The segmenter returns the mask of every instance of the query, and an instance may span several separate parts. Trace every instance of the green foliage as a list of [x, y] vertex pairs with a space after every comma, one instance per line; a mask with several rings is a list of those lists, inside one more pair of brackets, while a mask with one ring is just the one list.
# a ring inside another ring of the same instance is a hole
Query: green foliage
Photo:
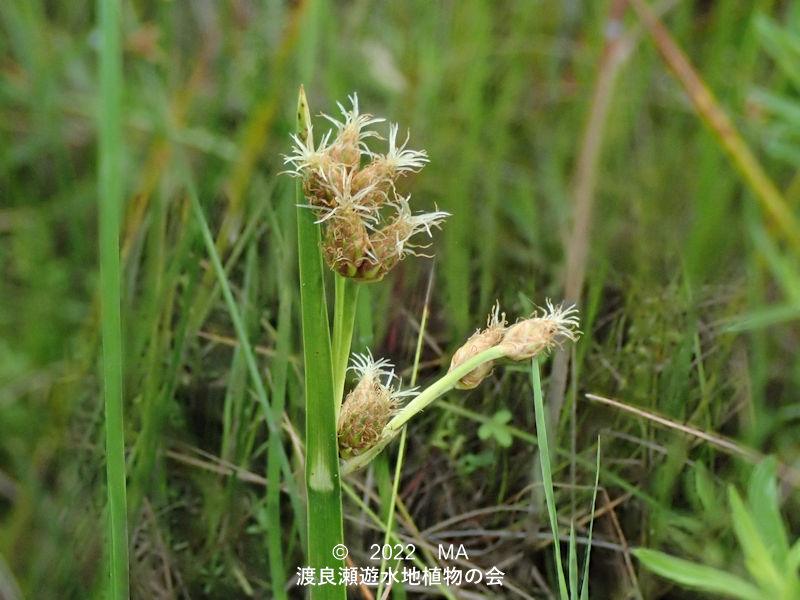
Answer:
[[501, 409], [492, 416], [489, 421], [482, 424], [478, 430], [478, 437], [482, 440], [486, 440], [493, 438], [499, 446], [506, 448], [510, 446], [512, 442], [512, 437], [506, 425], [512, 418], [511, 412], [506, 409]]
[[[776, 93], [762, 88], [755, 91], [752, 99], [773, 119], [767, 125], [763, 133], [766, 143], [765, 148], [775, 156], [793, 165], [800, 163], [800, 111], [797, 104], [797, 95], [800, 91], [800, 32], [796, 27], [784, 26], [762, 13], [754, 20], [760, 43], [778, 67], [795, 93]], [[797, 11], [793, 11], [796, 20]]]
[[[762, 461], [754, 468], [748, 486], [747, 505], [733, 486], [728, 487], [731, 520], [744, 564], [749, 572], [752, 581], [745, 580], [733, 573], [672, 556], [653, 549], [637, 549], [633, 552], [643, 565], [661, 576], [687, 587], [714, 594], [750, 600], [765, 598], [774, 598], [778, 600], [790, 600], [800, 596], [800, 538], [790, 548], [786, 529], [781, 517], [777, 494], [776, 471], [776, 461], [773, 456]], [[707, 487], [707, 482], [699, 475], [698, 480], [699, 486]]]
[[666, 578], [671, 579], [685, 586], [714, 594], [726, 595], [745, 600], [756, 600], [763, 597], [758, 589], [748, 582], [726, 572], [703, 565], [698, 565], [690, 561], [674, 557], [655, 550], [637, 549], [631, 552], [649, 569]]
[[[425, 171], [397, 182], [421, 209], [454, 213], [423, 258], [405, 260], [379, 285], [358, 293], [353, 349], [390, 357], [408, 382], [429, 278], [432, 283], [417, 384], [426, 387], [446, 370], [452, 351], [479, 326], [496, 298], [510, 315], [526, 315], [546, 298], [561, 299], [579, 164], [597, 85], [611, 89], [596, 163], [581, 313], [584, 336], [574, 349], [561, 419], [549, 436], [552, 495], [562, 540], [573, 521], [575, 546], [562, 545], [568, 594], [591, 579], [592, 597], [670, 597], [675, 585], [644, 568], [629, 572], [614, 522], [628, 545], [668, 550], [695, 582], [735, 577], [737, 593], [771, 589], [770, 569], [797, 572], [800, 499], [788, 466], [797, 464], [800, 433], [797, 250], [780, 237], [715, 136], [709, 133], [631, 11], [615, 19], [618, 4], [467, 0], [454, 9], [422, 0], [379, 3], [304, 2], [122, 2], [122, 69], [119, 237], [119, 257], [124, 429], [116, 438], [126, 450], [132, 598], [274, 598], [306, 561], [308, 533], [301, 484], [305, 392], [294, 191], [280, 156], [290, 151], [297, 86], [304, 83], [315, 110], [327, 110], [356, 90], [366, 111], [398, 120], [432, 159]], [[99, 225], [115, 225], [98, 213], [98, 129], [95, 122], [104, 89], [96, 69], [102, 42], [93, 5], [21, 0], [0, 3], [0, 523], [0, 597], [98, 599], [106, 591], [106, 499], [100, 302], [112, 287], [99, 285]], [[553, 546], [519, 540], [530, 532], [548, 535], [528, 374], [518, 366], [499, 365], [476, 391], [449, 393], [413, 419], [400, 481], [391, 481], [395, 446], [390, 446], [384, 471], [345, 476], [344, 538], [358, 567], [373, 542], [382, 541], [392, 489], [397, 483], [396, 540], [428, 541], [453, 532], [468, 544], [478, 566], [531, 563], [548, 583], [548, 593], [533, 570], [507, 569], [507, 581], [535, 598], [556, 590]], [[761, 0], [668, 3], [662, 21], [796, 214], [800, 197], [798, 4]], [[778, 485], [770, 491], [767, 467], [747, 485], [742, 459], [646, 419], [585, 401], [584, 392], [599, 393], [777, 457]], [[582, 559], [598, 435], [603, 444], [599, 519], [596, 537], [606, 545], [587, 579]], [[618, 28], [628, 45], [620, 56], [608, 45]], [[349, 329], [349, 314], [342, 310], [336, 332]], [[327, 280], [328, 305], [334, 307], [335, 282]], [[679, 592], [686, 598], [710, 596], [696, 588]], [[541, 363], [545, 390], [554, 367]], [[736, 536], [753, 537], [749, 555]], [[763, 582], [748, 571], [749, 563], [764, 571]], [[784, 520], [771, 507], [779, 494]], [[470, 536], [478, 528], [498, 535]]]
[[476, 472], [494, 464], [496, 460], [495, 452], [487, 450], [479, 453], [474, 453], [466, 452], [461, 454], [458, 461], [459, 470], [461, 475], [465, 477], [469, 476]]
[[596, 498], [600, 473], [600, 447], [598, 442], [595, 477], [591, 507], [591, 514], [583, 573], [579, 583], [579, 574], [574, 521], [570, 526], [570, 530], [567, 566], [567, 577], [565, 577], [560, 550], [560, 538], [552, 475], [552, 464], [546, 427], [546, 421], [539, 372], [538, 360], [533, 358], [531, 368], [531, 382], [533, 390], [539, 448], [540, 463], [546, 501], [554, 541], [555, 563], [559, 592], [562, 600], [587, 600], [589, 596], [589, 567]]
[[117, 0], [107, 0], [98, 4], [101, 44], [99, 69], [100, 107], [98, 118], [99, 141], [98, 180], [100, 307], [102, 326], [102, 360], [107, 496], [108, 548], [107, 570], [109, 574], [108, 597], [117, 600], [125, 600], [130, 594], [128, 523], [124, 432], [123, 359], [120, 291], [119, 226], [123, 196], [122, 175], [123, 155], [121, 109], [123, 93], [121, 27], [121, 5]]

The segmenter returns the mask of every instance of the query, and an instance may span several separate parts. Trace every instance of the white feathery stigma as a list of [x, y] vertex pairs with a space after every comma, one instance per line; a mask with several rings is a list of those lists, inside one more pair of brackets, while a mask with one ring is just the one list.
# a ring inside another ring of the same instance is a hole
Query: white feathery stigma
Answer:
[[487, 328], [490, 329], [501, 328], [505, 326], [506, 322], [506, 313], [500, 313], [500, 307], [499, 300], [497, 300], [492, 310], [487, 317]]
[[362, 281], [378, 281], [408, 254], [420, 255], [414, 250], [426, 246], [410, 243], [412, 237], [423, 232], [432, 238], [432, 228], [440, 226], [450, 213], [438, 210], [413, 214], [409, 205], [410, 196], [399, 195], [395, 186], [400, 175], [421, 170], [429, 161], [426, 151], [408, 149], [409, 134], [400, 142], [398, 123], [389, 123], [387, 154], [374, 153], [367, 147], [366, 138], [384, 139], [368, 126], [385, 121], [368, 114], [360, 114], [358, 96], [354, 93], [348, 97], [352, 107], [348, 109], [338, 102], [341, 118], [322, 115], [336, 127], [324, 135], [318, 145], [314, 145], [310, 127], [305, 138], [301, 135], [292, 136], [294, 146], [291, 154], [283, 157], [288, 173], [302, 179], [302, 189], [308, 204], [298, 205], [313, 210], [317, 224], [323, 227], [322, 247], [323, 255], [329, 266], [342, 276]]
[[367, 226], [378, 223], [379, 219], [377, 209], [374, 205], [362, 203], [362, 201], [376, 193], [385, 197], [385, 193], [378, 189], [378, 183], [374, 182], [363, 187], [354, 194], [351, 192], [353, 179], [355, 171], [346, 172], [342, 180], [341, 188], [330, 182], [327, 177], [322, 177], [323, 184], [332, 194], [336, 205], [332, 207], [305, 205], [301, 206], [316, 209], [323, 215], [314, 222], [318, 224], [334, 218], [348, 218], [346, 214], [349, 210], [362, 218]]
[[392, 122], [389, 129], [389, 151], [384, 155], [368, 151], [369, 156], [382, 162], [389, 171], [397, 173], [416, 172], [423, 168], [429, 161], [425, 150], [418, 150], [406, 149], [410, 136], [410, 132], [407, 132], [405, 141], [398, 147], [397, 142], [398, 124]]
[[305, 143], [297, 134], [292, 134], [291, 137], [295, 144], [292, 155], [284, 155], [284, 164], [290, 164], [293, 168], [283, 172], [297, 177], [302, 177], [305, 171], [317, 171], [323, 175], [330, 162], [329, 152], [329, 143], [331, 131], [327, 132], [322, 138], [316, 148], [314, 147], [311, 127], [309, 129]]
[[432, 238], [431, 227], [439, 227], [444, 220], [451, 214], [444, 211], [435, 211], [427, 213], [420, 212], [412, 215], [409, 202], [410, 198], [410, 194], [405, 196], [397, 195], [394, 201], [389, 204], [397, 208], [398, 214], [398, 220], [407, 224], [410, 226], [410, 232], [406, 239], [424, 230]]
[[578, 310], [574, 304], [567, 306], [562, 303], [555, 307], [549, 298], [546, 301], [546, 309], [542, 309], [544, 313], [540, 319], [552, 321], [557, 327], [557, 334], [576, 342], [581, 332], [578, 328], [579, 324]]
[[338, 131], [339, 135], [351, 133], [361, 142], [364, 138], [373, 137], [379, 138], [381, 137], [376, 131], [363, 131], [366, 126], [385, 121], [383, 118], [376, 118], [369, 114], [360, 114], [359, 111], [357, 94], [355, 92], [347, 98], [351, 101], [352, 109], [347, 111], [341, 103], [336, 102], [344, 118], [344, 121], [340, 121], [324, 113], [321, 115], [335, 125]]
[[[367, 352], [362, 354], [353, 354], [351, 358], [351, 365], [347, 368], [356, 374], [360, 383], [366, 381], [371, 385], [377, 385], [393, 399], [396, 399], [417, 394], [419, 388], [416, 387], [405, 390], [400, 389], [401, 382], [399, 377], [395, 374], [393, 363], [387, 359], [383, 358], [376, 361], [373, 357], [369, 349]], [[393, 380], [397, 380], [397, 387], [392, 386]], [[380, 380], [385, 377], [385, 381]]]
[[432, 238], [431, 227], [439, 227], [450, 213], [440, 211], [412, 214], [409, 203], [410, 195], [404, 196], [396, 195], [395, 199], [388, 204], [397, 210], [395, 225], [395, 242], [397, 255], [401, 257], [408, 255], [419, 255], [412, 249], [426, 246], [413, 245], [409, 243], [410, 238], [424, 231]]
[[354, 353], [351, 358], [351, 364], [347, 369], [353, 371], [360, 380], [368, 378], [375, 380], [379, 382], [381, 377], [386, 377], [386, 384], [389, 384], [395, 376], [393, 363], [387, 359], [383, 358], [376, 361], [373, 357], [370, 350], [366, 350], [368, 352], [361, 354]]

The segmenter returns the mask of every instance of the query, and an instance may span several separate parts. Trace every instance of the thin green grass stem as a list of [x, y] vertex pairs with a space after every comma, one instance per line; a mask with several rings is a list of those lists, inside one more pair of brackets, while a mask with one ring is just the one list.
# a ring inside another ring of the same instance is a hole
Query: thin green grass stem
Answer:
[[354, 280], [335, 274], [335, 291], [332, 350], [333, 370], [335, 396], [336, 418], [337, 422], [343, 398], [344, 387], [347, 364], [350, 353], [356, 312], [358, 294], [360, 287], [359, 283]]
[[[390, 545], [394, 521], [394, 515], [399, 485], [405, 454], [407, 435], [407, 428], [403, 427], [400, 437], [396, 466], [389, 509], [387, 511], [384, 546]], [[410, 384], [411, 388], [415, 385], [417, 377], [425, 331], [429, 313], [428, 306], [428, 302], [426, 301], [421, 318]], [[378, 598], [382, 597], [384, 579], [381, 577], [377, 593]], [[382, 558], [380, 569], [381, 574], [384, 572], [386, 564], [386, 557], [381, 553]]]
[[101, 37], [100, 66], [100, 86], [98, 178], [100, 297], [101, 313], [106, 450], [110, 590], [107, 598], [114, 600], [127, 599], [129, 594], [129, 573], [126, 482], [122, 378], [122, 349], [119, 234], [121, 207], [123, 200], [121, 112], [122, 98], [122, 56], [120, 36], [120, 8], [118, 0], [100, 0], [98, 4]]
[[[570, 600], [578, 600], [578, 570], [577, 553], [574, 522], [570, 523], [570, 530], [568, 554], [568, 567], [569, 589], [569, 594]], [[554, 543], [554, 547], [557, 549], [558, 545]]]
[[[282, 233], [274, 210], [271, 205], [268, 213], [277, 255], [276, 267], [278, 282], [287, 282], [279, 286], [278, 293], [279, 302], [277, 328], [276, 353], [272, 366], [272, 405], [277, 414], [282, 414], [286, 403], [287, 375], [292, 343], [292, 292], [289, 263], [290, 253], [285, 237]], [[282, 441], [277, 435], [270, 438], [270, 447], [267, 459], [267, 474], [268, 484], [266, 502], [267, 521], [271, 524], [281, 523], [280, 497], [280, 464], [278, 458]], [[284, 600], [288, 597], [285, 588], [286, 575], [283, 557], [284, 542], [282, 538], [282, 528], [272, 525], [268, 531], [268, 547], [273, 596], [277, 600]], [[303, 519], [297, 521], [303, 523]]]
[[554, 538], [554, 549], [557, 575], [561, 600], [568, 600], [568, 592], [561, 557], [556, 507], [554, 497], [549, 446], [546, 425], [546, 416], [544, 408], [539, 370], [538, 359], [534, 357], [531, 363], [531, 382], [534, 393], [534, 400], [535, 418], [539, 443], [539, 451], [544, 489], [551, 527]]
[[[381, 519], [346, 482], [343, 482], [342, 489], [361, 510], [379, 527], [384, 526]], [[430, 564], [426, 565], [419, 557], [416, 553], [411, 555], [411, 560], [421, 571], [429, 566], [434, 565], [434, 561], [432, 553], [433, 548], [424, 546], [419, 549], [429, 557]], [[456, 598], [450, 590], [442, 584], [437, 584], [437, 587], [442, 595], [450, 600], [456, 600]], [[404, 543], [405, 540], [400, 539], [396, 534], [391, 534], [389, 539], [391, 544], [400, 543]], [[381, 598], [377, 593], [375, 598]], [[407, 514], [406, 519], [411, 519]]]
[[599, 486], [601, 447], [600, 437], [598, 436], [597, 444], [596, 465], [596, 470], [591, 509], [590, 513], [592, 517], [589, 524], [588, 537], [583, 577], [580, 593], [580, 600], [589, 600], [589, 569], [593, 530], [594, 518], [597, 494]]
[[[266, 392], [255, 357], [254, 351], [246, 331], [245, 326], [226, 276], [210, 230], [201, 207], [191, 178], [186, 178], [187, 189], [192, 207], [201, 229], [202, 236], [212, 264], [219, 282], [222, 293], [241, 348], [244, 354], [255, 390], [256, 397], [262, 409], [270, 434], [279, 434], [278, 417], [274, 413]], [[281, 463], [284, 469], [284, 473], [287, 478], [287, 484], [292, 485], [291, 469], [285, 452], [281, 446]]]
[[[399, 488], [399, 484], [405, 452], [407, 436], [407, 428], [403, 427], [400, 437], [397, 460], [395, 467], [395, 472], [393, 480], [391, 497], [387, 513], [385, 526], [384, 547], [390, 546], [393, 533], [395, 507]], [[381, 553], [380, 573], [381, 573], [378, 589], [376, 595], [377, 598], [383, 598], [384, 583], [383, 574], [385, 572], [387, 560], [385, 554]]]
[[[343, 543], [343, 529], [336, 421], [336, 408], [330, 330], [325, 296], [323, 266], [320, 248], [320, 233], [312, 212], [299, 206], [305, 204], [301, 183], [297, 182], [296, 193], [303, 345], [305, 374], [306, 418], [306, 474], [308, 541], [308, 566], [319, 572], [323, 568], [332, 568], [337, 575], [345, 560], [333, 557], [334, 547]], [[304, 91], [301, 87], [298, 104], [297, 134], [305, 141], [311, 134], [309, 111]], [[312, 600], [345, 600], [346, 587], [337, 585], [311, 586], [310, 595]]]

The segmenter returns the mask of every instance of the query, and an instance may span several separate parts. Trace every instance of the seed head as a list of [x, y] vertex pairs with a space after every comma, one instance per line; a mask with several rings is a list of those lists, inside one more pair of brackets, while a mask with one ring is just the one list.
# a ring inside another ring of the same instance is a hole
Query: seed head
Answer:
[[403, 398], [416, 393], [416, 388], [403, 391], [392, 385], [395, 376], [392, 363], [385, 359], [375, 361], [369, 351], [365, 354], [357, 354], [353, 356], [349, 369], [355, 372], [359, 378], [359, 382], [346, 398], [341, 409], [338, 425], [338, 439], [340, 454], [344, 459], [360, 454], [375, 445], [379, 440], [384, 427], [396, 410]]
[[[449, 371], [453, 370], [468, 360], [482, 352], [500, 343], [506, 331], [506, 317], [505, 313], [500, 314], [499, 300], [487, 317], [487, 328], [483, 330], [478, 330], [468, 339], [466, 343], [455, 352], [451, 360]], [[491, 374], [495, 361], [487, 361], [471, 371], [459, 380], [455, 387], [462, 389], [472, 389], [478, 386], [485, 378]]]
[[398, 195], [394, 185], [400, 176], [421, 170], [428, 161], [426, 151], [407, 149], [409, 134], [402, 144], [398, 144], [398, 124], [389, 124], [388, 152], [382, 154], [371, 151], [365, 139], [384, 139], [369, 127], [385, 120], [359, 111], [358, 99], [355, 93], [349, 97], [352, 107], [349, 111], [339, 104], [342, 120], [322, 115], [336, 127], [324, 135], [316, 147], [311, 132], [304, 138], [292, 136], [295, 145], [292, 153], [283, 160], [290, 168], [285, 172], [302, 179], [304, 193], [308, 203], [305, 207], [312, 209], [323, 228], [323, 254], [329, 266], [341, 275], [363, 281], [378, 281], [408, 254], [417, 254], [415, 248], [425, 247], [411, 243], [410, 238], [424, 232], [431, 236], [431, 228], [440, 226], [449, 213], [438, 211], [413, 214], [409, 206], [410, 196]]
[[563, 304], [555, 308], [548, 298], [542, 316], [536, 316], [519, 322], [509, 327], [505, 333], [500, 344], [506, 357], [515, 361], [530, 359], [542, 352], [551, 350], [554, 346], [559, 345], [565, 338], [575, 342], [581, 333], [578, 329], [579, 321], [576, 308], [572, 305], [565, 308]]

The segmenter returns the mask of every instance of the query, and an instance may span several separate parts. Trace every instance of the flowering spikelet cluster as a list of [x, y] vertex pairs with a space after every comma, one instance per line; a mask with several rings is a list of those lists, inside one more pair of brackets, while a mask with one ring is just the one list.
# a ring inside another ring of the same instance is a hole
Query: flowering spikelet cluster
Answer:
[[[516, 362], [529, 359], [560, 344], [565, 338], [575, 342], [580, 334], [577, 310], [574, 306], [555, 305], [548, 299], [540, 317], [536, 311], [531, 318], [520, 321], [510, 326], [506, 326], [505, 312], [501, 314], [498, 302], [487, 318], [487, 328], [472, 335], [463, 346], [454, 353], [449, 370], [451, 371], [485, 350], [498, 345], [503, 351], [503, 356]], [[476, 387], [491, 373], [494, 361], [486, 361], [460, 379], [456, 387], [463, 389], [471, 389]]]
[[403, 391], [391, 384], [396, 377], [392, 363], [386, 359], [374, 360], [370, 352], [365, 354], [355, 354], [348, 369], [354, 371], [360, 380], [346, 398], [341, 409], [338, 424], [338, 443], [341, 456], [347, 458], [358, 455], [375, 445], [379, 440], [385, 425], [395, 412], [403, 397], [416, 393], [416, 388]]
[[370, 138], [383, 139], [378, 133], [368, 127], [385, 120], [359, 112], [358, 99], [355, 93], [349, 97], [353, 108], [347, 110], [339, 103], [342, 121], [323, 114], [336, 128], [327, 132], [315, 147], [310, 127], [305, 138], [295, 135], [293, 153], [285, 158], [285, 163], [292, 166], [287, 172], [302, 179], [304, 194], [323, 229], [323, 254], [329, 266], [342, 276], [364, 281], [378, 281], [408, 254], [416, 254], [415, 248], [421, 248], [410, 241], [416, 234], [424, 232], [431, 236], [431, 227], [438, 227], [449, 214], [441, 211], [413, 214], [409, 205], [410, 196], [398, 195], [395, 184], [399, 177], [422, 169], [428, 161], [426, 151], [407, 149], [408, 135], [402, 143], [398, 143], [398, 124], [389, 124], [388, 152], [381, 154], [372, 152], [364, 141]]
[[[449, 371], [453, 370], [468, 360], [482, 352], [500, 343], [505, 333], [506, 319], [505, 313], [500, 314], [499, 300], [487, 318], [487, 328], [483, 330], [478, 330], [468, 339], [466, 343], [455, 352], [451, 360]], [[495, 361], [486, 361], [460, 379], [456, 385], [457, 389], [472, 389], [478, 386], [491, 372]]]

